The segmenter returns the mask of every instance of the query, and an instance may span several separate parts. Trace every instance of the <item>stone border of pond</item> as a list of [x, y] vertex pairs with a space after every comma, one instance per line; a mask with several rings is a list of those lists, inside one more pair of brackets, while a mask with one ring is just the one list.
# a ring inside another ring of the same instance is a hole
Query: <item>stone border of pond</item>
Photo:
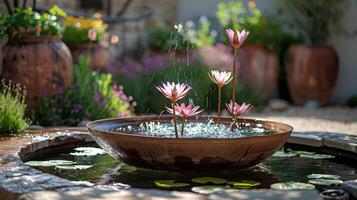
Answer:
[[[168, 199], [233, 199], [237, 198], [242, 199], [252, 199], [256, 198], [267, 199], [320, 199], [319, 195], [317, 191], [279, 191], [267, 189], [251, 190], [241, 190], [237, 192], [227, 193], [219, 193], [206, 196], [187, 192], [165, 191], [153, 189], [133, 189], [135, 188], [124, 189], [108, 187], [92, 187], [82, 183], [73, 182], [50, 174], [44, 173], [29, 166], [25, 165], [23, 161], [29, 160], [34, 156], [39, 153], [48, 151], [49, 148], [53, 149], [70, 148], [85, 143], [95, 143], [85, 128], [57, 128], [53, 129], [46, 129], [39, 131], [29, 132], [17, 137], [8, 137], [0, 138], [0, 192], [2, 200], [30, 200], [49, 199], [53, 200], [68, 199], [151, 199], [157, 198]], [[314, 149], [332, 154], [338, 157], [343, 154], [347, 154], [354, 160], [357, 156], [357, 136], [318, 132], [306, 132], [302, 133], [296, 132], [291, 135], [288, 141], [288, 145], [297, 145], [303, 147]], [[349, 192], [352, 197], [357, 198], [357, 180], [348, 180], [343, 183], [342, 188]]]

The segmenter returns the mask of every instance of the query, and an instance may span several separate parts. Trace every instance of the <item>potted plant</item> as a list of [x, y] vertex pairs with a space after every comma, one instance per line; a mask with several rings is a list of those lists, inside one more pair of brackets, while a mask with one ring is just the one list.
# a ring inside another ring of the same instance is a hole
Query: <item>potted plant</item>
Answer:
[[46, 89], [49, 93], [53, 93], [62, 88], [66, 87], [69, 81], [72, 70], [72, 57], [68, 48], [61, 40], [61, 33], [63, 28], [60, 22], [60, 17], [67, 15], [55, 5], [48, 12], [41, 14], [32, 10], [32, 8], [25, 8], [19, 7], [14, 10], [9, 8], [9, 14], [1, 16], [0, 24], [1, 24], [0, 34], [2, 38], [8, 38], [6, 45], [2, 48], [3, 58], [3, 67], [1, 75], [5, 78], [25, 86], [28, 93], [27, 98], [30, 107], [35, 106], [46, 94], [42, 91]]
[[[79, 58], [82, 54], [87, 55], [92, 58], [90, 66], [92, 69], [99, 70], [103, 70], [109, 64], [110, 58], [109, 40], [109, 36], [106, 32], [108, 25], [104, 23], [104, 21], [96, 18], [92, 19], [81, 17], [75, 18], [77, 17], [67, 16], [65, 20], [65, 30], [63, 36], [63, 40], [69, 47], [71, 51], [73, 56], [74, 62], [77, 62]], [[113, 35], [110, 42], [114, 43], [118, 43], [118, 37]]]
[[329, 0], [316, 0], [312, 1], [308, 0], [292, 0], [290, 1], [284, 1], [284, 5], [299, 30], [307, 39], [309, 43], [294, 45], [289, 49], [287, 61], [287, 74], [288, 84], [293, 102], [298, 105], [302, 105], [310, 100], [316, 101], [322, 106], [328, 105], [335, 85], [338, 73], [338, 56], [334, 48], [326, 43], [333, 32], [340, 33], [342, 31], [340, 22], [343, 15], [343, 9], [347, 2], [346, 0], [339, 1]]

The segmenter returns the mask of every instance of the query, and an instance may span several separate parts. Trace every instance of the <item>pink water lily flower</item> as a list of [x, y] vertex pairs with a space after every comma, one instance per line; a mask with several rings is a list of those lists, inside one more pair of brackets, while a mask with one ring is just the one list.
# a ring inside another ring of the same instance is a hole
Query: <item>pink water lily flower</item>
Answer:
[[191, 89], [192, 88], [188, 85], [184, 83], [177, 83], [177, 84], [173, 82], [172, 83], [168, 82], [166, 84], [164, 83], [160, 86], [155, 87], [166, 97], [172, 102], [175, 102], [185, 97], [187, 94]]
[[226, 104], [226, 106], [229, 111], [234, 117], [238, 117], [242, 115], [248, 111], [252, 108], [254, 107], [250, 104], [242, 103], [240, 106], [238, 103], [234, 103], [233, 105], [233, 101], [230, 101], [230, 102]]
[[88, 31], [88, 35], [87, 35], [89, 40], [92, 41], [96, 41], [97, 39], [97, 33], [95, 29], [91, 29]]
[[[185, 119], [189, 117], [191, 117], [198, 114], [202, 112], [204, 110], [197, 110], [201, 107], [197, 106], [193, 106], [191, 103], [186, 106], [183, 102], [181, 105], [177, 104], [175, 106], [175, 110], [178, 116], [179, 116]], [[167, 112], [171, 113], [171, 114], [173, 113], [173, 109], [168, 107], [166, 107]]]
[[217, 87], [223, 87], [223, 86], [228, 84], [232, 79], [232, 73], [227, 71], [220, 72], [217, 70], [212, 70], [210, 75], [209, 76], [212, 82], [213, 82], [219, 86]]
[[249, 34], [249, 31], [244, 31], [246, 30], [238, 31], [237, 29], [231, 30], [233, 29], [226, 29], [226, 33], [231, 44], [235, 49], [238, 49], [244, 42], [247, 38]]

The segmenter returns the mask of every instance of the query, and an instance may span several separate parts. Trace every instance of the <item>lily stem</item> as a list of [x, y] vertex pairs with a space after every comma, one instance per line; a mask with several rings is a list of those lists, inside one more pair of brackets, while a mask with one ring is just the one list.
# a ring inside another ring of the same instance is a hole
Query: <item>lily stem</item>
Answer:
[[236, 47], [234, 50], [234, 59], [233, 66], [233, 70], [232, 74], [233, 72], [232, 87], [232, 94], [233, 110], [234, 110], [235, 99], [236, 93], [235, 95], [236, 91], [236, 67], [237, 57], [238, 53]]
[[176, 116], [175, 107], [175, 103], [173, 100], [172, 104], [173, 116], [173, 120], [175, 132], [176, 138], [178, 138], [178, 132], [177, 127]]
[[185, 120], [183, 117], [182, 121], [181, 132], [181, 137], [183, 137], [184, 129]]
[[221, 108], [221, 89], [223, 88], [219, 87], [218, 88], [218, 109], [217, 113], [218, 111], [217, 116], [218, 114], [217, 119], [217, 124], [219, 127], [220, 122], [220, 118]]

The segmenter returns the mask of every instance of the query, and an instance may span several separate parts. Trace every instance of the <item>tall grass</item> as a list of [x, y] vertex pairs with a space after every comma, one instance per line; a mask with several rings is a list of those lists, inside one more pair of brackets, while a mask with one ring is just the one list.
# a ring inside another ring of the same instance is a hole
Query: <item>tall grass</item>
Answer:
[[11, 81], [7, 83], [5, 80], [1, 80], [0, 89], [0, 133], [16, 133], [20, 132], [29, 126], [30, 122], [25, 116], [26, 108], [25, 101], [26, 91], [18, 85], [14, 85]]

